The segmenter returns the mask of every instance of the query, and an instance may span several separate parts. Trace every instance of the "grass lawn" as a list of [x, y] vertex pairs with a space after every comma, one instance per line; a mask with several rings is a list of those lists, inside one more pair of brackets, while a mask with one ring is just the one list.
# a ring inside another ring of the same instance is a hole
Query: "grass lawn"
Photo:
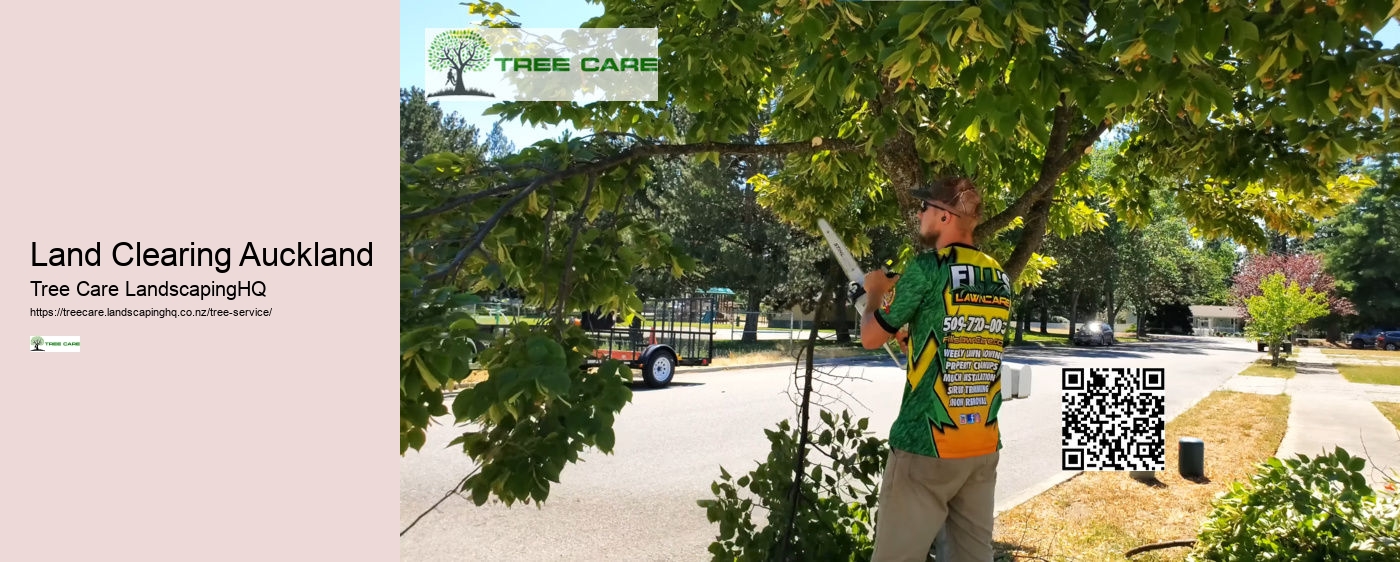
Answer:
[[[1065, 560], [1124, 560], [1123, 552], [1147, 544], [1195, 537], [1215, 495], [1227, 490], [1231, 482], [1245, 482], [1258, 464], [1274, 455], [1285, 431], [1291, 397], [1284, 395], [1262, 395], [1217, 391], [1166, 425], [1166, 472], [1157, 473], [1161, 483], [1151, 485], [1140, 483], [1121, 472], [1086, 472], [997, 517], [994, 534], [1000, 550], [1016, 555], [1018, 559]], [[1206, 479], [1200, 482], [1184, 480], [1177, 472], [1177, 440], [1187, 435], [1206, 439]], [[1133, 561], [1183, 561], [1190, 549], [1174, 548], [1154, 551], [1133, 557]]]
[[1375, 405], [1391, 422], [1399, 431], [1400, 429], [1400, 403], [1375, 402]]
[[1338, 348], [1322, 348], [1323, 355], [1372, 360], [1386, 360], [1400, 362], [1400, 352], [1394, 352], [1370, 349], [1366, 350], [1361, 350]]
[[1334, 366], [1349, 382], [1372, 384], [1400, 385], [1400, 366], [1358, 365], [1338, 364]]
[[[1067, 346], [1068, 342], [1065, 334], [1041, 334], [1038, 332], [1023, 332], [1022, 337], [1025, 344], [1039, 344], [1051, 346]], [[1013, 343], [1011, 345], [1018, 345], [1014, 343], [1014, 332], [1012, 338]]]
[[[805, 346], [806, 341], [762, 340], [757, 342], [725, 341], [714, 341], [715, 355], [712, 364], [716, 366], [734, 366], [767, 363], [796, 361], [798, 350]], [[837, 344], [833, 342], [818, 342], [815, 347], [814, 357], [818, 359], [826, 359], [865, 356], [884, 356], [888, 354], [882, 349], [866, 350], [857, 343], [845, 344]]]
[[1241, 375], [1279, 378], [1290, 379], [1294, 377], [1296, 373], [1296, 362], [1280, 357], [1279, 367], [1271, 367], [1271, 360], [1267, 358], [1260, 359], [1240, 373]]

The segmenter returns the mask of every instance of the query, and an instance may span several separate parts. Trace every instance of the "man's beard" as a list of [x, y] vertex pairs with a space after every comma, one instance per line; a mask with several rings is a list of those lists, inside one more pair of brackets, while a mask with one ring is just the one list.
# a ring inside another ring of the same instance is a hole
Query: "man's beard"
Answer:
[[919, 242], [929, 249], [937, 249], [937, 243], [940, 237], [938, 232], [936, 231], [932, 233], [919, 232], [918, 239], [919, 237]]

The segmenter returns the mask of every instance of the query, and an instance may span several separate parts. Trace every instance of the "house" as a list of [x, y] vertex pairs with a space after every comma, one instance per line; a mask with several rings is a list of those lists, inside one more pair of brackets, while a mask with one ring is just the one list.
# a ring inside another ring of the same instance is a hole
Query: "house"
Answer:
[[1190, 310], [1193, 317], [1194, 335], [1210, 336], [1242, 333], [1244, 326], [1244, 314], [1240, 308], [1232, 306], [1191, 305]]

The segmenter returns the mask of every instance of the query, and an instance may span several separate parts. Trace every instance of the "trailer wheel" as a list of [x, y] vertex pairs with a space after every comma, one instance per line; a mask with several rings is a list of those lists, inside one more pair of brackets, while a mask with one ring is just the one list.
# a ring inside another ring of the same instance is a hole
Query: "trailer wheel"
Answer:
[[648, 358], [643, 366], [642, 375], [647, 386], [653, 388], [662, 388], [670, 384], [674, 376], [676, 361], [673, 355], [668, 351], [657, 351]]

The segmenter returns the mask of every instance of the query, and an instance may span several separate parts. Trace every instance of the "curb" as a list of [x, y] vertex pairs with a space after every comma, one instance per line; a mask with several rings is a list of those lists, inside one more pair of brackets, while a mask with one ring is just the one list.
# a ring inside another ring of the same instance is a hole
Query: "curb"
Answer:
[[1081, 475], [1085, 471], [1071, 471], [1061, 473], [1040, 482], [1028, 488], [1021, 493], [996, 504], [994, 508], [994, 518], [1019, 506], [1061, 484]]

